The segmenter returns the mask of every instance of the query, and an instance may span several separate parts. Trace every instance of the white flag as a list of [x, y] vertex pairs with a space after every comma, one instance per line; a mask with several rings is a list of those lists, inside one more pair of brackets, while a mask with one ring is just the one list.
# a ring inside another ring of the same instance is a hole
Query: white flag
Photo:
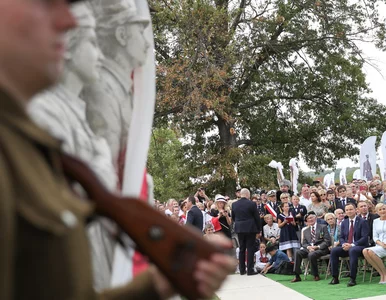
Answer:
[[330, 185], [335, 185], [335, 172], [331, 172], [330, 175]]
[[358, 169], [354, 171], [353, 175], [353, 179], [361, 179], [361, 175], [359, 174], [361, 174], [360, 169]]
[[268, 165], [269, 167], [277, 169], [278, 174], [277, 178], [279, 186], [280, 186], [280, 181], [283, 180], [284, 180], [283, 170], [283, 166], [281, 162], [277, 162], [274, 160], [272, 160]]
[[290, 168], [291, 172], [292, 192], [293, 190], [294, 194], [294, 195], [298, 195], [298, 191], [297, 187], [298, 183], [299, 171], [296, 158], [292, 158], [289, 163]]
[[384, 160], [382, 159], [380, 160], [378, 160], [377, 163], [380, 170], [380, 172], [381, 180], [384, 181], [386, 177], [386, 171], [385, 173], [386, 168], [384, 169], [383, 170], [384, 166]]
[[362, 145], [360, 151], [360, 165], [361, 179], [368, 181], [371, 181], [376, 171], [376, 150], [375, 148], [376, 136], [372, 136], [368, 138], [367, 138]]
[[378, 167], [380, 167], [380, 171], [382, 179], [382, 180], [386, 180], [386, 131], [385, 131], [382, 136], [381, 143], [381, 151], [383, 159], [383, 164]]
[[330, 174], [326, 174], [324, 177], [324, 178], [323, 182], [326, 189], [328, 189], [330, 185]]
[[340, 184], [343, 185], [347, 184], [346, 173], [346, 167], [343, 167], [341, 171], [339, 176]]

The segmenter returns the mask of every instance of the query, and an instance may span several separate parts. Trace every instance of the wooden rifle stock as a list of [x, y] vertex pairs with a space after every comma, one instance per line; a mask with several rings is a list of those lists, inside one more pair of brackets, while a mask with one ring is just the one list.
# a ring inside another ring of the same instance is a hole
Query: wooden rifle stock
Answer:
[[82, 161], [62, 153], [62, 163], [64, 172], [67, 177], [79, 183], [84, 189], [90, 199], [95, 205], [98, 213], [114, 220], [130, 237], [135, 242], [141, 253], [145, 254], [161, 271], [181, 294], [191, 300], [199, 299], [200, 295], [194, 282], [193, 275], [194, 267], [198, 259], [208, 259], [214, 252], [222, 252], [224, 250], [204, 240], [200, 232], [188, 226], [181, 226], [176, 222], [161, 214], [145, 202], [137, 199], [116, 196], [106, 190], [91, 170]]

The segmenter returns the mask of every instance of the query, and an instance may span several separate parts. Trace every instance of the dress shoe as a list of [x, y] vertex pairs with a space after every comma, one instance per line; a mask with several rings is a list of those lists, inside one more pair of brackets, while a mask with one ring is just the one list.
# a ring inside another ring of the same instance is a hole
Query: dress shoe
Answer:
[[260, 273], [255, 271], [254, 271], [252, 272], [248, 272], [247, 275], [248, 276], [258, 275]]
[[339, 282], [338, 278], [334, 277], [333, 278], [329, 284], [333, 285], [338, 284], [339, 284]]
[[320, 279], [321, 278], [317, 275], [318, 276], [314, 276], [314, 281], [319, 281]]
[[356, 281], [354, 279], [350, 279], [349, 283], [346, 285], [349, 287], [351, 287], [356, 285]]
[[244, 271], [239, 273], [241, 274], [239, 275], [245, 275], [247, 273]]
[[301, 280], [300, 276], [296, 276], [295, 278], [290, 281], [293, 283], [298, 282], [302, 281]]

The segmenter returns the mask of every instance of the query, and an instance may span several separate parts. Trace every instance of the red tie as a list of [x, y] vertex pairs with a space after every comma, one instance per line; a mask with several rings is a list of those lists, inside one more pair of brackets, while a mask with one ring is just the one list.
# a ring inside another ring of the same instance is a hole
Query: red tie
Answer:
[[348, 238], [348, 243], [351, 244], [353, 243], [353, 241], [354, 227], [353, 220], [350, 220], [351, 225], [350, 226]]

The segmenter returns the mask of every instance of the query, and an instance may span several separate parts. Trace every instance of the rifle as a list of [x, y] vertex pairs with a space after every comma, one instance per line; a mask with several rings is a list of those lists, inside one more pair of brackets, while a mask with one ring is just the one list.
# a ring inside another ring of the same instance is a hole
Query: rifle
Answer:
[[97, 212], [115, 221], [130, 237], [136, 244], [139, 250], [151, 260], [169, 280], [180, 294], [191, 300], [195, 300], [201, 297], [194, 282], [193, 275], [194, 266], [199, 259], [208, 259], [214, 252], [224, 252], [224, 250], [204, 240], [198, 231], [188, 226], [180, 226], [155, 210], [146, 203], [137, 199], [117, 196], [107, 191], [90, 168], [78, 159], [62, 153], [61, 158], [64, 173], [70, 179], [80, 184], [86, 192], [90, 200], [94, 203]]

